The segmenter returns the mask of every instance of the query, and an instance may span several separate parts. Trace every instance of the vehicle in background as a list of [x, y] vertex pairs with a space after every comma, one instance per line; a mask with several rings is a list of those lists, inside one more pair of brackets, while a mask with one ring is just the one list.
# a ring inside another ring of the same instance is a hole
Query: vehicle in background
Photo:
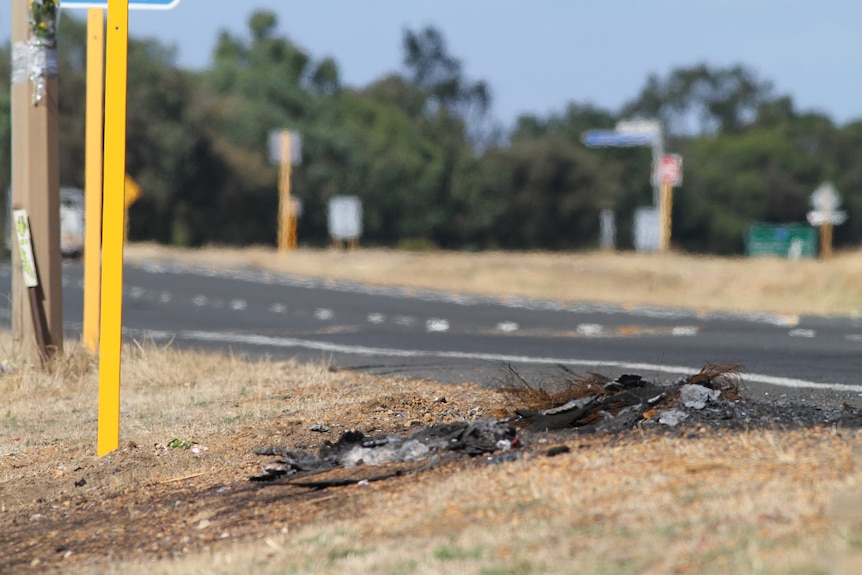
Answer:
[[85, 223], [84, 191], [78, 188], [70, 187], [61, 187], [60, 192], [60, 243], [62, 256], [68, 258], [77, 258], [82, 256], [84, 251]]
[[[60, 248], [63, 258], [77, 258], [82, 256], [84, 251], [85, 223], [84, 191], [79, 188], [71, 187], [60, 187]], [[6, 215], [5, 222], [5, 246], [10, 251], [15, 249], [11, 226], [11, 191], [7, 189]]]

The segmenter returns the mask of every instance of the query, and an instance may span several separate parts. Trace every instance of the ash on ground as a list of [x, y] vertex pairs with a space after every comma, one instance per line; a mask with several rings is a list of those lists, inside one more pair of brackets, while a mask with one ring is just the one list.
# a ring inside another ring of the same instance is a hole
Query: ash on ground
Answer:
[[278, 482], [314, 488], [322, 488], [379, 480], [423, 470], [446, 459], [483, 456], [491, 463], [519, 460], [526, 453], [551, 456], [568, 451], [563, 447], [539, 450], [535, 438], [545, 432], [584, 434], [615, 434], [634, 429], [673, 433], [686, 433], [704, 428], [736, 429], [813, 427], [819, 425], [853, 428], [862, 427], [862, 410], [849, 404], [833, 407], [786, 401], [756, 401], [745, 396], [739, 367], [708, 364], [699, 373], [670, 382], [654, 382], [635, 374], [623, 374], [613, 379], [599, 374], [578, 375], [561, 365], [560, 373], [537, 384], [527, 381], [509, 364], [495, 385], [518, 407], [509, 418], [485, 419], [421, 426], [406, 437], [392, 435], [370, 436], [356, 430], [345, 431], [335, 443], [327, 441], [315, 453], [297, 449], [268, 447], [256, 450], [257, 455], [276, 457], [261, 466], [262, 474], [249, 479], [260, 482]]

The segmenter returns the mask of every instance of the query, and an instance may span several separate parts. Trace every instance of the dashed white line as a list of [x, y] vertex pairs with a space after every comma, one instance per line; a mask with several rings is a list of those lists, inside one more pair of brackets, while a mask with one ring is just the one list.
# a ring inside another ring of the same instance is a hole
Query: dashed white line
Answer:
[[439, 319], [433, 318], [426, 321], [425, 327], [427, 332], [448, 332], [450, 327], [448, 321], [444, 319]]
[[276, 313], [281, 314], [285, 313], [288, 309], [286, 305], [278, 303], [272, 305], [268, 310], [272, 313]]
[[408, 327], [414, 325], [416, 321], [414, 317], [408, 316], [399, 315], [394, 317], [393, 320], [397, 325]]
[[247, 301], [240, 299], [231, 301], [230, 306], [231, 309], [237, 311], [242, 311], [247, 309]]
[[332, 310], [324, 308], [318, 308], [314, 313], [315, 318], [322, 321], [326, 321], [330, 320], [334, 317], [334, 313]]
[[383, 324], [386, 320], [386, 315], [379, 313], [372, 313], [367, 315], [367, 322], [374, 324]]
[[196, 306], [201, 307], [207, 305], [208, 301], [208, 297], [201, 295], [197, 295], [192, 299], [192, 303]]
[[690, 336], [694, 336], [698, 334], [700, 328], [693, 326], [677, 326], [672, 329], [672, 335], [681, 337]]
[[793, 337], [810, 338], [814, 338], [816, 335], [816, 331], [809, 329], [794, 329], [787, 333], [789, 336]]
[[503, 332], [507, 333], [511, 333], [517, 331], [519, 327], [518, 323], [510, 321], [502, 322], [497, 324], [496, 329]]
[[599, 324], [594, 324], [584, 323], [577, 326], [576, 330], [578, 334], [586, 336], [597, 336], [602, 334], [604, 330], [603, 326]]

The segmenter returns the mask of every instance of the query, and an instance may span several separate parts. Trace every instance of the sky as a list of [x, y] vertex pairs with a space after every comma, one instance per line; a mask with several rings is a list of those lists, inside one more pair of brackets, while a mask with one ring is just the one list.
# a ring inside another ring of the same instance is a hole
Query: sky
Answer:
[[[508, 126], [521, 114], [546, 115], [563, 111], [568, 103], [591, 104], [615, 112], [638, 95], [650, 73], [664, 78], [675, 69], [704, 63], [714, 68], [742, 64], [773, 85], [776, 95], [790, 95], [798, 111], [817, 111], [827, 115], [840, 125], [862, 118], [862, 0], [181, 0], [173, 10], [135, 10], [130, 13], [131, 36], [154, 38], [177, 49], [177, 65], [196, 70], [207, 66], [220, 29], [244, 36], [249, 15], [258, 8], [278, 14], [278, 34], [287, 36], [317, 60], [330, 56], [337, 62], [343, 84], [360, 88], [391, 72], [402, 70], [401, 40], [404, 29], [418, 30], [429, 24], [441, 30], [451, 54], [460, 60], [468, 79], [485, 81], [491, 87], [494, 117]], [[0, 38], [9, 38], [11, 0], [0, 2]], [[65, 13], [84, 18], [86, 11], [66, 9]]]

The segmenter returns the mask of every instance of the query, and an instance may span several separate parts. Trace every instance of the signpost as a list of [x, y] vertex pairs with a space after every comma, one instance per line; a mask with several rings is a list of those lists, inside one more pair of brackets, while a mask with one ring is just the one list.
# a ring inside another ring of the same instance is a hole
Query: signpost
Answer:
[[362, 234], [362, 220], [363, 214], [361, 200], [355, 196], [332, 196], [329, 201], [328, 210], [328, 231], [334, 242], [340, 245], [342, 241], [346, 241], [349, 249], [357, 248], [359, 238]]
[[658, 163], [653, 166], [653, 182], [660, 186], [660, 195], [659, 210], [660, 218], [659, 251], [666, 252], [670, 246], [672, 214], [672, 197], [673, 187], [681, 185], [682, 181], [682, 157], [675, 154], [664, 154], [659, 159]]
[[[582, 134], [582, 141], [586, 146], [595, 148], [600, 147], [623, 147], [650, 146], [652, 151], [652, 165], [657, 166], [660, 159], [664, 157], [663, 130], [660, 122], [653, 120], [626, 120], [617, 123], [614, 130], [588, 130]], [[652, 181], [654, 189], [653, 198], [653, 205], [657, 206], [660, 202], [660, 184], [653, 177]]]
[[271, 163], [279, 165], [279, 194], [278, 235], [277, 240], [279, 252], [285, 253], [296, 248], [297, 244], [297, 220], [298, 214], [295, 203], [291, 197], [291, 170], [293, 165], [301, 164], [301, 137], [299, 133], [286, 130], [274, 130], [269, 136], [269, 155]]
[[842, 224], [846, 221], [847, 215], [845, 211], [836, 209], [841, 206], [841, 196], [830, 182], [822, 183], [811, 195], [810, 200], [811, 206], [815, 209], [806, 214], [810, 225], [820, 227], [821, 253], [821, 259], [830, 259], [832, 252], [832, 236], [833, 226]]

